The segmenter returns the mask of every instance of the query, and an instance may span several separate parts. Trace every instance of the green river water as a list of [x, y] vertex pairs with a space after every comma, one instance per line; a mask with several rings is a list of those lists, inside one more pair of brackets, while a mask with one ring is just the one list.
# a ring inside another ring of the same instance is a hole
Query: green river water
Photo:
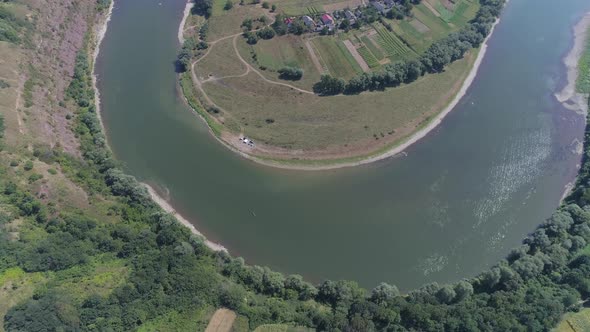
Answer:
[[581, 155], [574, 153], [577, 139], [581, 139], [584, 125], [583, 117], [562, 107], [552, 95], [565, 84], [565, 68], [561, 60], [572, 45], [572, 27], [590, 5], [588, 0], [512, 0], [505, 9], [502, 19], [490, 41], [489, 48], [476, 80], [460, 103], [439, 127], [418, 143], [406, 150], [407, 154], [361, 167], [319, 172], [285, 171], [257, 165], [230, 152], [210, 136], [205, 125], [185, 104], [180, 95], [173, 63], [179, 46], [176, 35], [185, 4], [184, 0], [116, 0], [114, 11], [97, 63], [98, 86], [101, 93], [102, 115], [111, 148], [130, 173], [158, 188], [180, 212], [211, 240], [223, 244], [234, 256], [243, 256], [249, 264], [265, 265], [284, 273], [298, 273], [315, 282], [325, 279], [352, 279], [369, 288], [383, 280], [407, 290], [432, 281], [447, 282], [474, 275], [504, 256], [556, 208], [567, 184], [574, 179]]

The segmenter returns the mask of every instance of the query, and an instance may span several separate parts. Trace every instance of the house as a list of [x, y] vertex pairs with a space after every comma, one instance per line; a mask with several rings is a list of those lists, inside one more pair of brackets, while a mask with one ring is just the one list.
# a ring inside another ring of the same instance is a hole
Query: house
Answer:
[[388, 8], [392, 8], [395, 4], [394, 0], [384, 0], [384, 2], [387, 7]]
[[323, 24], [328, 25], [334, 25], [334, 19], [328, 14], [324, 14], [321, 16], [321, 20]]
[[346, 10], [345, 13], [346, 18], [350, 21], [352, 21], [356, 20], [356, 16], [349, 10]]
[[286, 18], [285, 18], [284, 22], [289, 28], [291, 25], [294, 21], [294, 19], [290, 17]]
[[311, 27], [315, 26], [315, 22], [314, 21], [311, 17], [307, 16], [303, 16], [302, 19], [305, 25], [309, 27]]
[[377, 1], [375, 1], [371, 3], [372, 5], [378, 12], [383, 13], [385, 10], [385, 6], [381, 3]]

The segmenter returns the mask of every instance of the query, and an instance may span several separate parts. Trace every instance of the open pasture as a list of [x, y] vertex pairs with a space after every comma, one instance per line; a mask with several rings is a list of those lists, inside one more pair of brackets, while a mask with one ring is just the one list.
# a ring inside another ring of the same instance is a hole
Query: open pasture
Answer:
[[241, 133], [263, 144], [268, 144], [275, 147], [311, 151], [333, 150], [361, 148], [365, 149], [370, 145], [373, 149], [398, 141], [413, 132], [449, 102], [456, 90], [469, 71], [474, 56], [470, 56], [467, 60], [461, 60], [454, 63], [442, 74], [428, 75], [411, 84], [381, 92], [371, 92], [350, 96], [343, 95], [328, 97], [307, 94], [285, 87], [265, 82], [254, 72], [242, 77], [208, 82], [203, 85], [204, 90], [213, 101], [240, 122]]

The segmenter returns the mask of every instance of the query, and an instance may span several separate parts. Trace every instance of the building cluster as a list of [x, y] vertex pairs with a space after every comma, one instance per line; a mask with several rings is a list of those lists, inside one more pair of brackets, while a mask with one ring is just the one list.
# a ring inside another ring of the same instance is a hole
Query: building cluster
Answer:
[[335, 31], [345, 19], [352, 25], [356, 23], [358, 19], [362, 18], [364, 9], [368, 7], [372, 7], [380, 14], [384, 15], [395, 7], [400, 5], [398, 0], [376, 0], [374, 1], [370, 1], [368, 5], [359, 6], [355, 9], [347, 9], [336, 11], [329, 13], [324, 13], [312, 16], [308, 15], [304, 15], [299, 17], [287, 17], [284, 22], [289, 26], [295, 22], [299, 18], [310, 31], [319, 32], [325, 29], [328, 31]]

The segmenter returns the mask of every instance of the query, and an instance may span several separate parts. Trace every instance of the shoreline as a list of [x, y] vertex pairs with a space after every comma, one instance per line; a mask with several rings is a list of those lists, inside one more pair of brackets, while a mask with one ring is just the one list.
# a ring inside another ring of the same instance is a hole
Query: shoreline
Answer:
[[590, 31], [590, 11], [582, 16], [581, 20], [575, 24], [572, 29], [574, 37], [574, 42], [571, 49], [563, 59], [563, 64], [565, 65], [567, 72], [567, 82], [562, 90], [554, 94], [556, 100], [566, 108], [586, 116], [588, 109], [588, 104], [585, 94], [577, 92], [576, 86], [579, 73], [578, 68], [578, 64], [585, 51], [585, 47]]
[[221, 251], [228, 252], [228, 250], [221, 244], [210, 241], [200, 232], [196, 228], [190, 221], [177, 212], [165, 198], [158, 194], [156, 190], [151, 186], [145, 183], [141, 183], [146, 187], [151, 198], [154, 202], [160, 206], [163, 210], [172, 215], [183, 225], [187, 227], [193, 234], [200, 236], [204, 239], [204, 244], [210, 249], [214, 251]]
[[[554, 94], [556, 100], [566, 108], [582, 115], [586, 115], [588, 111], [587, 95], [577, 92], [576, 86], [579, 74], [578, 66], [579, 62], [585, 51], [586, 44], [590, 33], [590, 11], [582, 16], [582, 18], [572, 28], [574, 39], [573, 44], [567, 55], [562, 59], [567, 71], [567, 82], [562, 90]], [[560, 202], [561, 205], [570, 194], [575, 187], [575, 180], [566, 184]], [[579, 155], [583, 155], [583, 147], [581, 151], [576, 151]], [[579, 173], [580, 166], [579, 164], [577, 173]]]
[[181, 47], [183, 46], [185, 40], [184, 35], [184, 26], [186, 25], [186, 21], [194, 4], [191, 0], [187, 0], [187, 2], [183, 13], [183, 17], [180, 23], [180, 24], [177, 37]]
[[106, 133], [106, 128], [104, 125], [100, 109], [100, 92], [97, 86], [97, 82], [98, 78], [95, 71], [96, 63], [98, 56], [100, 52], [100, 46], [105, 36], [108, 29], [108, 25], [111, 19], [113, 10], [114, 8], [115, 0], [111, 0], [105, 19], [100, 20], [97, 28], [95, 28], [95, 38], [93, 47], [92, 64], [91, 73], [92, 85], [94, 92], [96, 113], [103, 133], [108, 146], [108, 139]]
[[[288, 159], [276, 160], [272, 160], [272, 156], [258, 156], [247, 153], [237, 148], [214, 133], [209, 125], [207, 124], [210, 134], [230, 150], [247, 159], [262, 165], [281, 169], [305, 171], [313, 171], [330, 170], [358, 166], [376, 162], [395, 156], [402, 153], [409, 147], [423, 138], [429, 133], [441, 124], [444, 119], [459, 103], [475, 80], [480, 67], [487, 52], [488, 43], [494, 32], [497, 25], [501, 20], [499, 17], [494, 23], [488, 35], [481, 44], [477, 57], [472, 66], [467, 76], [463, 81], [460, 88], [448, 104], [430, 121], [425, 126], [399, 142], [382, 152], [367, 156], [354, 156], [344, 157], [341, 159], [360, 159], [353, 161], [344, 161], [340, 162], [336, 159], [332, 164], [330, 159], [306, 160], [309, 164], [304, 163], [300, 164], [290, 162]], [[179, 29], [179, 36], [183, 30], [189, 11], [185, 10], [185, 17], [181, 22]], [[192, 109], [206, 124], [207, 122], [196, 109]], [[326, 163], [323, 165], [313, 165], [314, 162], [321, 163]], [[184, 99], [186, 99], [183, 92]]]
[[[112, 0], [107, 13], [104, 18], [99, 19], [98, 26], [94, 29], [95, 37], [93, 47], [91, 75], [92, 79], [92, 84], [95, 95], [95, 99], [96, 111], [102, 131], [107, 141], [107, 146], [110, 146], [107, 136], [100, 109], [100, 92], [97, 86], [97, 76], [95, 72], [95, 67], [96, 61], [100, 52], [100, 46], [105, 36], [108, 29], [108, 23], [110, 22], [115, 0]], [[181, 215], [161, 196], [150, 186], [144, 183], [142, 184], [146, 187], [151, 198], [161, 209], [175, 217], [179, 222], [190, 230], [194, 234], [202, 237], [206, 246], [213, 251], [223, 251], [228, 252], [226, 248], [219, 244], [210, 241], [200, 232], [196, 229], [194, 225]], [[187, 2], [188, 11], [185, 7], [185, 18], [183, 23], [190, 12], [190, 6], [191, 2]]]

